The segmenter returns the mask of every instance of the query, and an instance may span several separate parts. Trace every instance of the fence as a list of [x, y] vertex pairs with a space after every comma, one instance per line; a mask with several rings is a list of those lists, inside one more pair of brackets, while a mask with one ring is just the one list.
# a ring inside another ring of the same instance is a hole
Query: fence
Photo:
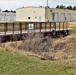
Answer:
[[57, 31], [61, 31], [68, 30], [68, 22], [56, 22], [58, 23], [54, 22], [3, 22], [1, 23], [0, 24], [0, 35], [10, 35], [21, 34], [32, 33], [36, 33], [40, 32], [38, 33], [50, 32], [54, 30], [57, 32]]

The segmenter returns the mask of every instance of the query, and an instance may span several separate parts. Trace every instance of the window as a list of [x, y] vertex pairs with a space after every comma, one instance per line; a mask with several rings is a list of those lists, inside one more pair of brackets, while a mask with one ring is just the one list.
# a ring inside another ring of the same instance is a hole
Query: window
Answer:
[[52, 19], [54, 22], [55, 17], [55, 13], [52, 13]]
[[52, 10], [49, 11], [52, 12]]
[[31, 19], [31, 17], [28, 17], [28, 19]]
[[36, 16], [35, 18], [37, 18]]
[[67, 18], [65, 17], [65, 13], [61, 13], [61, 20], [62, 22], [66, 21]]

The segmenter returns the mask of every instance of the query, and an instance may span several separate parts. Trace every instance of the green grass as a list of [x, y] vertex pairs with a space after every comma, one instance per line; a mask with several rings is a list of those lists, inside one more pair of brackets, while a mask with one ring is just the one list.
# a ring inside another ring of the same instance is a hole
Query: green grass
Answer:
[[76, 32], [76, 28], [72, 28], [70, 31], [70, 34], [75, 34]]
[[17, 53], [15, 54], [9, 51], [6, 51], [0, 50], [0, 75], [76, 75], [76, 66], [75, 66], [72, 64], [63, 64], [59, 63], [56, 61], [43, 61], [33, 57], [27, 56], [22, 55]]

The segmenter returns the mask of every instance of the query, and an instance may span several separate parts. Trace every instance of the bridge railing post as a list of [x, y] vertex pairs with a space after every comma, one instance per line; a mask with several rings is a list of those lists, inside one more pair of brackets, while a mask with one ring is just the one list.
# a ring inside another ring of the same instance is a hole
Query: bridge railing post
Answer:
[[8, 26], [6, 22], [4, 25], [4, 30], [5, 36], [7, 31], [8, 31]]
[[60, 30], [60, 21], [59, 23], [59, 32]]
[[63, 21], [63, 32], [64, 30], [64, 25], [65, 25]]
[[54, 22], [54, 28], [56, 32], [56, 22]]
[[46, 21], [45, 23], [45, 33], [46, 31]]
[[51, 26], [51, 21], [50, 24], [50, 32], [51, 30], [52, 27]]
[[41, 34], [42, 25], [41, 21], [40, 24], [40, 32]]
[[22, 34], [22, 23], [20, 23], [20, 34]]
[[34, 24], [34, 32], [35, 34], [36, 25], [36, 21]]
[[13, 23], [13, 35], [14, 33], [14, 29], [15, 23]]

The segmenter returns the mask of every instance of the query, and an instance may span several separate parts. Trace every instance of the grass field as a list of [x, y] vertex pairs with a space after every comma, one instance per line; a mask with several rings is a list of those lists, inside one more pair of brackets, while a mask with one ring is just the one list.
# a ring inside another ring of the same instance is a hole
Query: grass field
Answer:
[[[70, 61], [66, 59], [67, 60], [53, 60], [55, 61], [47, 60], [41, 60], [37, 58], [31, 56], [27, 56], [25, 52], [25, 54], [22, 54], [18, 52], [13, 52], [16, 50], [12, 51], [11, 52], [10, 48], [8, 48], [9, 50], [6, 49], [5, 51], [3, 48], [0, 48], [0, 75], [76, 75], [76, 60], [72, 61], [73, 60]], [[73, 29], [70, 30], [70, 35], [76, 33], [76, 29], [75, 28]], [[74, 52], [71, 50], [66, 50], [69, 51], [71, 54], [71, 52], [75, 53], [75, 50]], [[72, 41], [74, 39], [73, 37]], [[74, 44], [75, 46], [75, 43]], [[68, 55], [68, 52], [67, 53]]]
[[72, 28], [70, 30], [70, 34], [76, 34], [76, 27]]
[[43, 61], [36, 58], [24, 55], [19, 54], [17, 53], [13, 53], [10, 51], [5, 51], [1, 49], [0, 50], [0, 75], [76, 75], [76, 67], [73, 63], [69, 62], [71, 63], [67, 62], [69, 63], [64, 63], [63, 61], [59, 62], [55, 61], [48, 61], [50, 60], [44, 61], [43, 59]]

